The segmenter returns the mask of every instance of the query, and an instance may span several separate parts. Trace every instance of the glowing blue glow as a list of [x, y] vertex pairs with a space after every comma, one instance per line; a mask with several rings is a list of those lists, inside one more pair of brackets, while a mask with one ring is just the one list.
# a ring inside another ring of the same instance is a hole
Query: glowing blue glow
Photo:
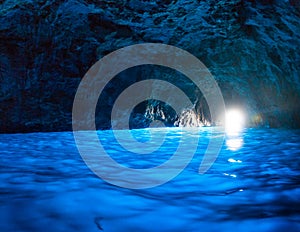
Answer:
[[[129, 190], [108, 184], [91, 173], [79, 155], [71, 132], [51, 133], [0, 134], [0, 158], [1, 162], [0, 181], [3, 190], [0, 195], [1, 204], [0, 211], [1, 218], [0, 231], [74, 231], [74, 228], [80, 231], [107, 231], [147, 231], [199, 231], [208, 232], [213, 231], [232, 232], [238, 226], [237, 230], [242, 232], [257, 231], [278, 231], [282, 228], [289, 228], [289, 231], [299, 231], [299, 222], [290, 218], [299, 219], [298, 205], [300, 193], [299, 178], [300, 130], [271, 129], [245, 129], [239, 136], [227, 136], [227, 138], [243, 138], [243, 150], [232, 152], [225, 143], [217, 160], [207, 174], [201, 175], [197, 171], [212, 135], [210, 127], [203, 127], [200, 132], [201, 136], [196, 153], [192, 161], [175, 179], [158, 187], [140, 190]], [[165, 143], [158, 151], [145, 155], [138, 155], [127, 151], [118, 144], [111, 131], [98, 131], [98, 135], [111, 157], [122, 165], [133, 168], [149, 168], [160, 165], [172, 156], [183, 136], [186, 152], [190, 152], [190, 136], [196, 136], [197, 130], [173, 128], [160, 129], [167, 130]], [[142, 142], [150, 136], [149, 130], [159, 133], [158, 129], [143, 129], [130, 132]], [[114, 172], [114, 168], [102, 166], [100, 156], [98, 166], [107, 172], [112, 177], [117, 176], [124, 177], [124, 173]], [[95, 142], [87, 132], [86, 146], [90, 146], [93, 152]], [[264, 211], [265, 218], [256, 217], [258, 210], [257, 206]], [[162, 174], [157, 172], [157, 176]]]

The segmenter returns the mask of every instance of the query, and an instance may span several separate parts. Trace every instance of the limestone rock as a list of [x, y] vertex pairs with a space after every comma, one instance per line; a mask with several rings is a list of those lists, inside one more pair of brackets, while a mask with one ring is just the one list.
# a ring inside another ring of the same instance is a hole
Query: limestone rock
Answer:
[[[147, 1], [137, 0], [116, 1], [106, 0], [101, 1], [95, 0], [2, 0], [0, 10], [0, 128], [0, 132], [54, 131], [71, 130], [71, 117], [73, 98], [82, 77], [94, 63], [107, 54], [121, 47], [146, 42], [165, 43], [185, 49], [200, 59], [214, 75], [222, 91], [227, 107], [236, 106], [244, 109], [248, 116], [249, 125], [258, 125], [276, 127], [300, 127], [300, 83], [299, 79], [300, 63], [299, 47], [300, 43], [300, 10], [299, 1], [291, 0], [236, 0], [224, 1], [206, 0], [202, 1], [168, 0]], [[110, 110], [117, 95], [125, 88], [136, 81], [151, 78], [159, 78], [164, 75], [163, 79], [174, 82], [188, 94], [196, 107], [189, 112], [195, 112], [199, 125], [214, 123], [210, 121], [209, 113], [201, 94], [195, 94], [194, 86], [174, 77], [174, 72], [166, 69], [163, 73], [152, 68], [141, 67], [124, 73], [112, 84], [107, 87], [97, 108], [96, 123], [99, 129], [110, 128]], [[149, 119], [159, 118], [172, 125], [179, 119], [161, 106], [148, 105], [143, 105], [144, 112], [139, 111], [131, 118], [145, 117], [145, 122], [141, 121], [135, 125], [147, 125]], [[148, 115], [153, 107], [159, 109], [154, 115]]]

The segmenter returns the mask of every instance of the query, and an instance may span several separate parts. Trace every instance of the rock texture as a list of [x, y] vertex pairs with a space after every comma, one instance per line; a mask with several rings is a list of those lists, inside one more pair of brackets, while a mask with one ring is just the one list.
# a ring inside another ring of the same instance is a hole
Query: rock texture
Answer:
[[[208, 67], [215, 77], [222, 91], [227, 106], [239, 106], [247, 112], [249, 125], [277, 127], [300, 127], [300, 82], [299, 78], [300, 68], [300, 54], [298, 49], [300, 44], [300, 6], [298, 0], [229, 0], [225, 1], [205, 0], [201, 1], [173, 0], [127, 0], [121, 1], [99, 0], [2, 0], [0, 8], [0, 132], [52, 131], [71, 130], [71, 114], [74, 95], [82, 77], [95, 62], [107, 54], [121, 47], [144, 42], [166, 43], [185, 49], [197, 57]], [[184, 89], [194, 102], [194, 109], [189, 109], [177, 117], [166, 105], [155, 101], [143, 103], [136, 108], [131, 117], [131, 127], [146, 127], [153, 120], [162, 120], [167, 125], [211, 125], [208, 108], [201, 94], [196, 92], [193, 86], [185, 82], [183, 77], [174, 78], [173, 70], [164, 70], [164, 79], [175, 82], [180, 88]], [[110, 128], [110, 110], [116, 96], [125, 88], [136, 81], [149, 78], [159, 78], [162, 74], [161, 70], [152, 67], [140, 67], [121, 73], [106, 89], [99, 101], [96, 121], [98, 129]]]

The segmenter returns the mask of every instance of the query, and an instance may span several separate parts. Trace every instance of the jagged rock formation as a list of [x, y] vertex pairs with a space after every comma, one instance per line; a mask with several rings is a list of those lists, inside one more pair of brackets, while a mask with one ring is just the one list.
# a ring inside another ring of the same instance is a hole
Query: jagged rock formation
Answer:
[[[71, 130], [71, 114], [74, 95], [81, 78], [96, 61], [105, 55], [124, 46], [145, 42], [153, 42], [169, 44], [185, 49], [196, 56], [208, 67], [215, 77], [222, 91], [227, 106], [235, 105], [244, 108], [248, 115], [249, 125], [255, 125], [300, 127], [300, 108], [299, 104], [300, 86], [299, 76], [300, 66], [300, 55], [298, 51], [300, 43], [300, 11], [299, 0], [238, 0], [224, 1], [206, 0], [202, 1], [170, 0], [147, 1], [139, 0], [114, 1], [82, 0], [2, 0], [0, 10], [0, 127], [0, 132], [33, 131], [50, 131]], [[173, 70], [165, 70], [164, 75], [165, 80], [176, 82], [179, 87], [185, 90], [193, 101], [195, 108], [190, 110], [193, 114], [182, 113], [182, 118], [173, 115], [167, 107], [157, 103], [145, 103], [136, 109], [132, 118], [133, 127], [146, 126], [152, 119], [161, 119], [168, 125], [186, 125], [189, 119], [194, 125], [210, 124], [210, 117], [205, 101], [200, 93], [196, 93], [194, 88], [175, 78]], [[161, 72], [154, 69], [142, 67], [120, 74], [116, 81], [107, 87], [102, 99], [99, 103], [96, 121], [98, 128], [110, 128], [110, 109], [116, 96], [127, 86], [138, 80], [162, 76]]]

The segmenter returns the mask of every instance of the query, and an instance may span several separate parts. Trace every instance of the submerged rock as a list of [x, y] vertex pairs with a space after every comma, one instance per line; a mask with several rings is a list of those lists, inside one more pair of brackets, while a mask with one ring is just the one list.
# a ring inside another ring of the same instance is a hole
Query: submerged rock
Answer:
[[[125, 1], [69, 0], [62, 1], [54, 0], [5, 0], [1, 2], [0, 15], [0, 128], [0, 132], [49, 131], [71, 130], [71, 120], [72, 105], [75, 93], [82, 77], [95, 62], [107, 54], [121, 47], [146, 42], [165, 43], [185, 49], [200, 59], [214, 75], [221, 89], [227, 106], [242, 108], [247, 113], [249, 125], [280, 127], [300, 127], [300, 108], [299, 104], [300, 86], [299, 76], [300, 66], [300, 55], [298, 51], [300, 43], [300, 7], [298, 1], [263, 0], [199, 1], [186, 1], [182, 0], [156, 1], [129, 0]], [[99, 101], [96, 116], [96, 124], [99, 129], [110, 129], [110, 110], [117, 95], [127, 86], [142, 79], [159, 78], [170, 81], [183, 89], [194, 103], [195, 109], [188, 109], [196, 115], [182, 113], [182, 119], [173, 114], [161, 104], [157, 106], [146, 103], [131, 116], [137, 128], [149, 124], [148, 120], [161, 119], [168, 125], [187, 125], [191, 119], [193, 125], [211, 124], [208, 108], [200, 93], [196, 93], [194, 86], [179, 77], [174, 78], [174, 72], [167, 70], [161, 71], [151, 67], [142, 67], [120, 74], [115, 83], [108, 86]], [[158, 113], [149, 114], [153, 107], [159, 108]]]

